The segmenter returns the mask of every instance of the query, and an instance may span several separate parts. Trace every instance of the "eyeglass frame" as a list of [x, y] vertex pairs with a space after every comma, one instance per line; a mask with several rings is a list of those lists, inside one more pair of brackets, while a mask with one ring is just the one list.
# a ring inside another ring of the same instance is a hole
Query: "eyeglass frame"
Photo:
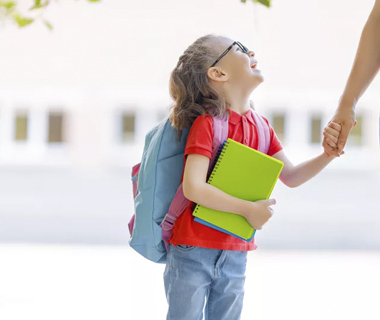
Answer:
[[248, 54], [250, 50], [238, 41], [234, 41], [217, 59], [210, 67], [210, 68], [215, 66], [216, 64], [217, 63], [230, 51], [235, 44], [239, 46], [239, 47], [244, 53]]

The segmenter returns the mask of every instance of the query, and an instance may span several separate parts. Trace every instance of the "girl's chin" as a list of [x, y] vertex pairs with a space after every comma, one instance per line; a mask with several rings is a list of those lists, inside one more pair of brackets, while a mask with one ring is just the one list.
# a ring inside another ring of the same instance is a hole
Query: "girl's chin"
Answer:
[[260, 73], [256, 73], [254, 77], [255, 81], [259, 83], [263, 82], [264, 80], [264, 76]]
[[263, 81], [264, 80], [264, 76], [260, 73], [259, 72], [258, 77]]
[[255, 89], [264, 81], [264, 77], [260, 76], [262, 77], [255, 77], [254, 81], [252, 81], [252, 84], [250, 89], [253, 91]]

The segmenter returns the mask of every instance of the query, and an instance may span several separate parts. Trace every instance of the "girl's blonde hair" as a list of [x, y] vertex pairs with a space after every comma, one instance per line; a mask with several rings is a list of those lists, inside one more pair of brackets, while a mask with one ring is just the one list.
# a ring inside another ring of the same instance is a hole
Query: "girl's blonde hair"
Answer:
[[211, 86], [207, 73], [208, 69], [221, 53], [216, 44], [222, 37], [209, 34], [198, 39], [191, 45], [190, 45], [180, 57], [178, 62], [171, 74], [170, 79], [170, 94], [174, 101], [171, 107], [171, 111], [170, 120], [173, 127], [177, 129], [180, 137], [183, 129], [190, 127], [194, 121], [199, 115], [203, 115], [207, 112], [212, 116], [221, 116], [225, 114], [227, 110], [227, 103], [223, 97]]

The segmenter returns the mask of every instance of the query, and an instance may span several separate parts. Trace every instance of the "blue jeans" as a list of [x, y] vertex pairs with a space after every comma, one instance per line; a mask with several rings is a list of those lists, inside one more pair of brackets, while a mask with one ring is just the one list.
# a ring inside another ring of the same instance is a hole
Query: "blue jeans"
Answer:
[[243, 251], [237, 251], [221, 250], [181, 245], [176, 246], [170, 245], [168, 250], [166, 267], [164, 273], [164, 280], [166, 295], [169, 306], [167, 320], [202, 320], [203, 316], [203, 308], [205, 311], [205, 320], [236, 320], [240, 319], [243, 304], [245, 275], [247, 256], [247, 252]]

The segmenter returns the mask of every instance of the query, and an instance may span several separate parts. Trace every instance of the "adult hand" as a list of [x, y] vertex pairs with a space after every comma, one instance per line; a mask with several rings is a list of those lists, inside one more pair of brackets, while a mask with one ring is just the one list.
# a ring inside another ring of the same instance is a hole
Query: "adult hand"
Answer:
[[[329, 146], [334, 149], [336, 149], [337, 148], [338, 140], [341, 130], [341, 125], [338, 124], [332, 121], [330, 121], [328, 125], [324, 128], [323, 133], [324, 139]], [[341, 155], [345, 154], [343, 150], [340, 154]], [[329, 157], [336, 157], [334, 156], [326, 155]]]
[[333, 122], [337, 123], [341, 125], [341, 131], [335, 148], [330, 146], [326, 140], [326, 136], [324, 139], [322, 144], [324, 148], [325, 153], [329, 156], [339, 156], [342, 152], [346, 144], [348, 136], [352, 128], [356, 125], [355, 116], [354, 106], [346, 104], [341, 102], [334, 116], [330, 121], [328, 127]]

